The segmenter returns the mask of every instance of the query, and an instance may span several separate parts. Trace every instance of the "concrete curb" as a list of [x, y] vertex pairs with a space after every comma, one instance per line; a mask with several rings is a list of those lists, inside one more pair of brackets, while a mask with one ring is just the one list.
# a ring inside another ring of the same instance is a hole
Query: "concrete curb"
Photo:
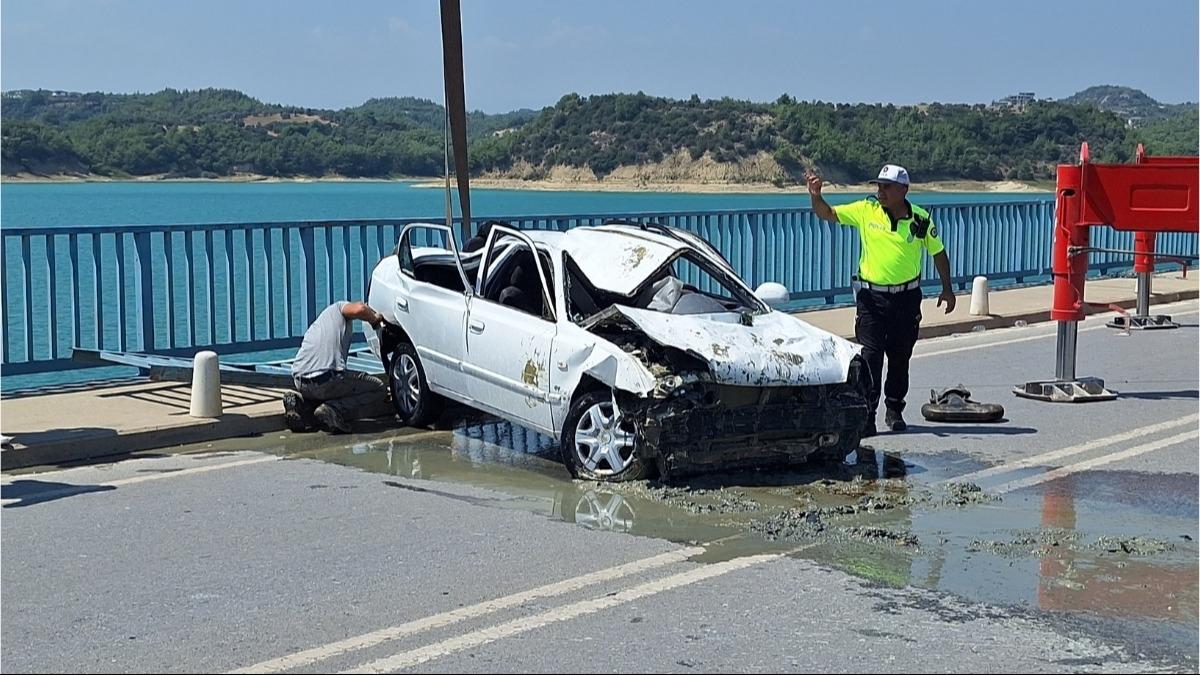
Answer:
[[284, 418], [281, 411], [248, 415], [227, 414], [215, 419], [199, 421], [176, 426], [155, 427], [88, 435], [30, 446], [20, 446], [0, 451], [0, 471], [40, 466], [51, 466], [94, 459], [121, 456], [136, 452], [245, 436], [253, 436], [286, 429]]

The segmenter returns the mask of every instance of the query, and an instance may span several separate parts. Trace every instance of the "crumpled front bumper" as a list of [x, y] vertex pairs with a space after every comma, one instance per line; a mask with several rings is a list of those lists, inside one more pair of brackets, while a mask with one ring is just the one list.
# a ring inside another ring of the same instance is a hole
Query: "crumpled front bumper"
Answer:
[[684, 395], [647, 404], [634, 411], [644, 444], [642, 454], [646, 460], [656, 462], [664, 478], [698, 473], [777, 466], [803, 462], [816, 452], [849, 453], [856, 446], [868, 417], [868, 407], [865, 397], [853, 378], [849, 383], [796, 387], [746, 387], [697, 383]]

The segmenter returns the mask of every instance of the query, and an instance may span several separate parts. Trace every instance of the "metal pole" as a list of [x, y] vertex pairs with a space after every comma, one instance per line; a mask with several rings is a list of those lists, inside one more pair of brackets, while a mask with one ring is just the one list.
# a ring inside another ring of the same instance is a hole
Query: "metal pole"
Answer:
[[1074, 381], [1076, 377], [1075, 369], [1076, 365], [1076, 354], [1078, 321], [1059, 321], [1057, 329], [1056, 364], [1056, 379], [1060, 381]]
[[472, 224], [469, 191], [469, 171], [467, 151], [467, 127], [461, 21], [459, 0], [440, 0], [446, 108], [449, 119], [461, 214], [461, 238], [464, 243], [470, 238]]
[[1139, 272], [1137, 276], [1137, 289], [1136, 312], [1136, 317], [1149, 317], [1150, 300], [1152, 280], [1152, 276], [1150, 272]]

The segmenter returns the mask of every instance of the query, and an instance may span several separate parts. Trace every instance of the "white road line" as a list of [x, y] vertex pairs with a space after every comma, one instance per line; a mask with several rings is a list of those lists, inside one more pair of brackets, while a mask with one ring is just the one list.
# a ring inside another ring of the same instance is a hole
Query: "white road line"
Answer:
[[560, 595], [593, 585], [682, 561], [704, 552], [705, 547], [688, 547], [588, 574], [431, 616], [281, 657], [228, 672], [233, 673], [263, 673], [278, 672], [307, 665], [352, 651], [366, 648], [403, 637], [453, 624], [465, 620], [475, 618], [523, 604], [533, 599]]
[[1185, 417], [1139, 428], [1115, 435], [1094, 440], [1081, 444], [1028, 457], [1009, 463], [1002, 464], [970, 473], [941, 480], [932, 484], [937, 485], [952, 482], [971, 482], [987, 476], [1014, 471], [1026, 467], [1042, 464], [1068, 456], [1127, 441], [1144, 437], [1148, 435], [1185, 426], [1195, 427], [1200, 419], [1200, 415], [1194, 414]]
[[[977, 349], [1018, 343], [1047, 338], [1057, 337], [1057, 329], [1053, 332], [1047, 332], [991, 342], [983, 342], [927, 352], [914, 353], [911, 358], [913, 359], [944, 355]], [[1105, 329], [1110, 330], [1115, 330], [1102, 323], [1079, 328], [1077, 332], [1081, 333]], [[1187, 311], [1174, 312], [1173, 316], [1187, 315], [1200, 313], [1200, 310], [1191, 310]], [[1089, 318], [1106, 318], [1095, 315]]]
[[1176, 435], [1141, 445], [1113, 454], [1104, 456], [1055, 469], [1043, 474], [1009, 482], [996, 487], [992, 491], [998, 493], [1005, 493], [1049, 481], [1116, 461], [1132, 457], [1189, 440], [1195, 440], [1198, 436], [1198, 432], [1194, 429]]
[[783, 554], [767, 554], [745, 557], [704, 566], [662, 579], [642, 584], [614, 594], [577, 602], [541, 613], [476, 631], [368, 663], [343, 673], [368, 673], [391, 672], [410, 667], [460, 651], [539, 628], [554, 623], [573, 619], [672, 589], [688, 585], [781, 558]]
[[[33, 493], [21, 498], [6, 499], [0, 500], [0, 506], [21, 501], [23, 499], [39, 500], [50, 499], [73, 494], [91, 492], [97, 487], [117, 487], [150, 481], [167, 479], [225, 469], [279, 460], [280, 456], [266, 456], [254, 458], [160, 473], [141, 475], [128, 478], [96, 483], [90, 483], [53, 490]], [[14, 475], [13, 480], [26, 479], [46, 474]]]

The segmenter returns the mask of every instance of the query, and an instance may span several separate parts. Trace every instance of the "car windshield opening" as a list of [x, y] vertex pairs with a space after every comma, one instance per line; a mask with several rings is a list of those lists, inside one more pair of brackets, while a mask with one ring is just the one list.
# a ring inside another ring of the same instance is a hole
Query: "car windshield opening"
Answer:
[[741, 289], [735, 287], [726, 280], [725, 275], [691, 252], [684, 252], [659, 269], [628, 296], [600, 290], [591, 285], [568, 254], [564, 254], [565, 286], [569, 316], [573, 322], [579, 323], [614, 304], [677, 315], [731, 312], [758, 312], [762, 308]]

